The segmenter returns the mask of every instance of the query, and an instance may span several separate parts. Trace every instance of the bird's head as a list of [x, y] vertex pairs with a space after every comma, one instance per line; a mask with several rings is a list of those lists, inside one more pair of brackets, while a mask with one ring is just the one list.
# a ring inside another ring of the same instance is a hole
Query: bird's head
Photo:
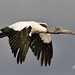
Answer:
[[54, 30], [56, 32], [62, 33], [60, 32], [65, 33], [71, 31], [65, 28], [59, 27], [55, 27]]
[[60, 27], [56, 27], [52, 29], [48, 29], [48, 33], [49, 32], [52, 34], [70, 34], [75, 35], [75, 33], [71, 31], [68, 29]]

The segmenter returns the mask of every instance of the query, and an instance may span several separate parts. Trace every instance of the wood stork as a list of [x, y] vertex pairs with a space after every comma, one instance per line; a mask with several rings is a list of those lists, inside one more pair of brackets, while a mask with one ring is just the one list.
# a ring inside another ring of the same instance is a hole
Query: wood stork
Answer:
[[44, 64], [46, 66], [51, 64], [51, 60], [53, 56], [53, 52], [52, 41], [50, 34], [70, 34], [75, 35], [75, 33], [67, 29], [58, 27], [52, 28], [48, 28], [48, 27], [47, 23], [38, 22], [32, 21], [20, 21], [22, 22], [18, 22], [8, 26], [9, 27], [5, 27], [1, 29], [0, 30], [0, 38], [2, 38], [6, 36], [9, 38], [9, 43], [11, 47], [12, 52], [14, 55], [14, 57], [17, 57], [17, 63], [21, 63], [22, 65], [22, 61], [23, 63], [25, 59], [29, 48], [30, 47], [32, 51], [37, 58], [37, 60], [41, 60], [41, 66]]

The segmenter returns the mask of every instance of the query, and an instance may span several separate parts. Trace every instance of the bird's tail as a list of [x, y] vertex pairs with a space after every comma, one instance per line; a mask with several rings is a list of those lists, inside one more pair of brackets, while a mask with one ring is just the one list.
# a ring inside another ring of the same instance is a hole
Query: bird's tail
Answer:
[[0, 29], [0, 38], [2, 38], [6, 36]]

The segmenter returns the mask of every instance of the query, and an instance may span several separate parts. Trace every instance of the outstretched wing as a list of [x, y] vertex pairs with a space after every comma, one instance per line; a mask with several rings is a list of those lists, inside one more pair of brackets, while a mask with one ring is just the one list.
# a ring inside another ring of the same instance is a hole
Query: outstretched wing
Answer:
[[44, 63], [46, 67], [48, 63], [49, 66], [51, 64], [51, 60], [53, 56], [53, 52], [52, 41], [50, 35], [51, 34], [45, 33], [40, 33], [38, 34], [34, 34], [32, 35], [30, 47], [31, 47], [32, 51], [39, 61], [40, 58], [41, 62], [41, 67]]
[[19, 63], [21, 63], [25, 60], [26, 54], [27, 54], [30, 43], [31, 38], [30, 37], [29, 35], [31, 31], [31, 27], [24, 28], [24, 29], [20, 31], [16, 31], [8, 27], [5, 28], [1, 30], [1, 31], [6, 34], [6, 37], [7, 35], [9, 39], [9, 43], [11, 47], [12, 51], [12, 52], [14, 55], [15, 58], [17, 55], [17, 63], [21, 62]]

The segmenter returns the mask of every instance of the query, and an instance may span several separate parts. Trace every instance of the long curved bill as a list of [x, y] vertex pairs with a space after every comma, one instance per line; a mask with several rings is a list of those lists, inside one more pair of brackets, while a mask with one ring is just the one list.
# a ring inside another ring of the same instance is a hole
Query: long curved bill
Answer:
[[75, 32], [73, 32], [69, 30], [69, 31], [64, 34], [66, 34], [75, 35]]

